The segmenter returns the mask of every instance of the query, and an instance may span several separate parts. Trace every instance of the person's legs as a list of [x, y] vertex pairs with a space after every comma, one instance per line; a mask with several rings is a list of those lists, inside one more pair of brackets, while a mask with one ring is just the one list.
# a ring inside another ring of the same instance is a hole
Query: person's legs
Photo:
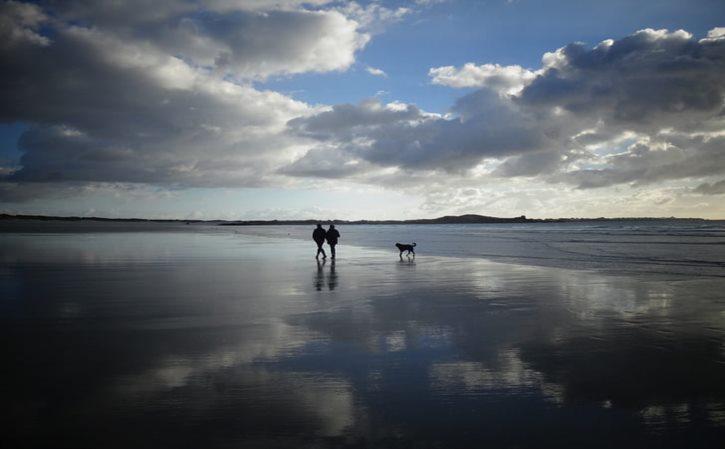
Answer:
[[321, 252], [324, 260], [327, 257], [325, 252], [321, 243], [319, 245], [318, 243], [318, 248], [316, 256], [318, 259]]
[[330, 244], [331, 256], [331, 258], [335, 259], [335, 244]]

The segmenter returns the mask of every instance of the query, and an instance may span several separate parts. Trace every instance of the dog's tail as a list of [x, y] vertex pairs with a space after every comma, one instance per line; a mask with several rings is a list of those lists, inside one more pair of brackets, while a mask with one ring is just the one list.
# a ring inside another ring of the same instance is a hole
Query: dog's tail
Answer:
[[414, 243], [413, 241], [412, 246], [414, 246], [415, 248], [416, 244], [415, 241]]

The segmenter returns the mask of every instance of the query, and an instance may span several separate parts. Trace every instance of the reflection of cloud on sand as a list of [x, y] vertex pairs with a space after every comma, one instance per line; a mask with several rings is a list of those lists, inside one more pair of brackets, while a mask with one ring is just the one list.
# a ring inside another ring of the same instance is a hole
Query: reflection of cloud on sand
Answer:
[[390, 369], [373, 363], [376, 357], [394, 357], [396, 361], [413, 357], [427, 373], [427, 387], [432, 395], [456, 401], [488, 394], [535, 398], [564, 407], [582, 403], [594, 405], [599, 410], [619, 409], [640, 410], [642, 422], [649, 427], [661, 406], [668, 417], [687, 399], [688, 392], [696, 394], [688, 406], [690, 423], [697, 419], [696, 409], [705, 408], [708, 425], [719, 426], [725, 402], [725, 388], [719, 379], [725, 378], [725, 365], [721, 365], [724, 328], [715, 296], [719, 279], [679, 282], [663, 282], [658, 278], [614, 276], [591, 272], [496, 264], [483, 261], [448, 258], [428, 258], [418, 261], [416, 269], [386, 271], [379, 281], [380, 288], [372, 291], [365, 301], [295, 317], [294, 323], [328, 337], [331, 345], [357, 343], [364, 366], [369, 366], [368, 387], [383, 394], [395, 394]]
[[[14, 267], [27, 304], [39, 307], [52, 295], [57, 303], [26, 312], [43, 325], [58, 318], [57, 339], [49, 343], [46, 330], [4, 350], [2, 358], [18, 369], [5, 398], [13, 409], [44, 400], [47, 393], [75, 401], [63, 401], [56, 414], [68, 436], [84, 436], [95, 422], [116, 430], [138, 428], [121, 442], [128, 446], [148, 431], [172, 425], [181, 430], [164, 433], [163, 446], [176, 446], [195, 435], [215, 435], [219, 446], [268, 446], [281, 434], [290, 447], [299, 447], [299, 437], [318, 447], [353, 441], [372, 447], [397, 446], [385, 437], [398, 438], [401, 447], [421, 447], [421, 440], [444, 447], [471, 447], [469, 437], [500, 447], [535, 447], [541, 435], [521, 434], [520, 426], [545, 422], [545, 437], [570, 430], [573, 416], [593, 426], [574, 438], [583, 447], [594, 447], [588, 442], [607, 442], [613, 427], [625, 429], [614, 437], [643, 438], [644, 432], [685, 429], [683, 434], [725, 429], [725, 376], [721, 278], [674, 282], [653, 278], [602, 275], [598, 273], [498, 264], [480, 260], [419, 256], [415, 265], [402, 264], [388, 253], [360, 250], [355, 257], [336, 262], [345, 279], [329, 292], [330, 260], [324, 265], [319, 283], [306, 244], [259, 244], [254, 257], [218, 261], [218, 246], [229, 247], [227, 239], [212, 248], [168, 236], [155, 244], [162, 254], [184, 244], [190, 253], [211, 254], [205, 258], [162, 258], [154, 262], [99, 270], [92, 262], [74, 263], [59, 276], [35, 263]], [[54, 373], [42, 390], [37, 388], [37, 373]], [[78, 313], [59, 313], [55, 306], [76, 303]], [[69, 284], [83, 286], [61, 297], [55, 291]], [[47, 427], [42, 408], [36, 406], [38, 429]], [[9, 326], [2, 335], [20, 340]], [[117, 283], [108, 281], [109, 273], [121, 273]], [[290, 257], [289, 247], [301, 249]]]
[[[155, 361], [155, 365], [136, 373], [118, 378], [114, 388], [120, 402], [157, 404], [164, 409], [164, 398], [169, 392], [184, 390], [197, 393], [193, 402], [183, 403], [188, 413], [203, 413], [212, 416], [221, 410], [228, 409], [236, 413], [276, 414], [278, 419], [292, 422], [284, 425], [266, 421], [261, 424], [272, 428], [297, 425], [301, 428], [316, 428], [320, 436], [338, 436], [355, 421], [354, 404], [351, 387], [346, 380], [338, 377], [313, 375], [303, 372], [270, 370], [263, 362], [280, 358], [291, 352], [298, 351], [310, 342], [295, 329], [281, 322], [277, 322], [267, 327], [267, 331], [243, 338], [234, 344], [209, 348], [200, 354], [186, 353], [168, 354]], [[245, 395], [227, 395], [225, 391], [247, 391]], [[209, 381], [216, 386], [216, 393], [210, 393], [207, 388]]]
[[641, 410], [640, 414], [643, 420], [651, 431], [664, 433], [675, 424], [679, 426], [685, 426], [689, 424], [703, 420], [711, 426], [716, 428], [725, 429], [725, 403], [715, 403], [695, 404], [687, 402], [677, 404], [648, 406]]
[[406, 349], [406, 336], [405, 332], [401, 331], [394, 331], [385, 336], [385, 345], [388, 351], [393, 352], [402, 351]]
[[292, 379], [299, 396], [299, 400], [303, 403], [310, 414], [319, 416], [320, 425], [320, 434], [326, 436], [335, 436], [342, 435], [345, 430], [354, 424], [354, 404], [351, 386], [343, 379], [322, 379], [312, 376], [306, 377], [302, 376]]
[[479, 394], [489, 390], [511, 390], [511, 394], [521, 394], [523, 389], [528, 389], [533, 392], [540, 391], [544, 398], [555, 403], [563, 403], [563, 393], [559, 385], [545, 382], [540, 373], [525, 366], [517, 350], [505, 350], [500, 353], [495, 367], [488, 367], [484, 363], [467, 361], [439, 363], [433, 364], [430, 371], [431, 388], [436, 392], [442, 395], [455, 394]]
[[722, 344], [705, 336], [664, 334], [634, 327], [604, 338], [568, 338], [558, 342], [531, 341], [522, 345], [521, 358], [527, 365], [541, 373], [544, 379], [562, 386], [566, 402], [581, 402], [608, 403], [616, 407], [632, 408], [642, 410], [644, 417], [656, 417], [660, 409], [669, 411], [685, 402], [702, 410], [718, 403], [720, 411], [725, 408], [725, 385], [721, 382], [725, 375], [725, 366], [722, 362]]
[[218, 345], [216, 341], [208, 341], [209, 345], [213, 345], [197, 353], [178, 348], [161, 356], [142, 371], [120, 378], [117, 385], [121, 394], [146, 394], [163, 391], [193, 383], [196, 377], [206, 374], [252, 364], [256, 361], [279, 357], [283, 354], [303, 347], [308, 341], [305, 337], [283, 322], [276, 320], [263, 327], [258, 327], [253, 334], [241, 332], [236, 335], [240, 340], [232, 344]]

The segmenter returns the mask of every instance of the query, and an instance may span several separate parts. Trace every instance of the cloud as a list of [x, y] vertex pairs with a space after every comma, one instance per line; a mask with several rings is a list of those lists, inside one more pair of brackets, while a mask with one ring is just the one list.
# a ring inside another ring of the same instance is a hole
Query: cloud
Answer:
[[725, 137], [707, 138], [683, 135], [658, 136], [647, 143], [639, 142], [628, 147], [624, 152], [600, 158], [604, 168], [585, 168], [574, 170], [554, 176], [556, 179], [575, 184], [582, 188], [594, 188], [626, 183], [642, 185], [664, 181], [688, 178], [696, 179], [725, 173], [725, 154], [722, 150], [725, 145]]
[[704, 183], [696, 187], [692, 192], [704, 195], [720, 195], [725, 194], [725, 180], [723, 180], [713, 183]]
[[[192, 2], [165, 1], [154, 5], [153, 12], [136, 1], [118, 2], [99, 2], [71, 1], [57, 4], [57, 11], [67, 20], [87, 21], [106, 33], [121, 39], [143, 42], [158, 52], [177, 56], [191, 65], [217, 70], [238, 79], [264, 79], [270, 76], [312, 72], [325, 72], [347, 69], [355, 61], [354, 53], [363, 48], [371, 37], [361, 30], [361, 23], [336, 10], [311, 10], [296, 8], [302, 2], [230, 2], [226, 1]], [[374, 24], [377, 16], [373, 15], [368, 21]]]
[[561, 165], [562, 160], [565, 156], [556, 151], [547, 151], [545, 152], [538, 152], [522, 156], [511, 157], [505, 160], [493, 173], [496, 175], [504, 177], [527, 176], [535, 176], [555, 170]]
[[366, 70], [369, 74], [376, 76], [380, 76], [385, 77], [388, 75], [382, 70], [377, 68], [371, 67], [367, 67]]
[[547, 182], [572, 184], [582, 188], [603, 187], [626, 183], [637, 185], [683, 179], [693, 179], [725, 173], [725, 157], [722, 152], [725, 129], [725, 32], [717, 28], [698, 41], [688, 32], [645, 29], [618, 40], [606, 40], [591, 48], [577, 42], [543, 55], [542, 67], [536, 70], [492, 64], [436, 67], [428, 71], [433, 83], [455, 87], [474, 87], [478, 89], [459, 98], [446, 116], [428, 114], [411, 104], [395, 111], [384, 105], [338, 105], [329, 110], [290, 122], [291, 129], [324, 143], [329, 152], [331, 147], [372, 164], [403, 169], [472, 175], [483, 170], [490, 177], [534, 177]]
[[437, 4], [444, 3], [448, 2], [450, 0], [415, 0], [415, 4], [421, 6], [429, 6]]
[[[415, 105], [398, 101], [383, 103], [376, 98], [361, 103], [312, 106], [255, 85], [260, 80], [303, 73], [341, 71], [352, 66], [359, 51], [383, 28], [410, 15], [411, 9], [323, 1], [159, 1], [151, 11], [139, 1], [103, 2], [75, 1], [39, 3], [4, 2], [0, 7], [0, 96], [0, 121], [30, 123], [19, 143], [23, 159], [2, 164], [0, 198], [13, 199], [50, 195], [51, 189], [106, 183], [138, 183], [172, 188], [283, 185], [303, 182], [303, 178], [346, 180], [405, 189], [451, 186], [458, 191], [458, 182], [490, 183], [522, 178], [591, 189], [627, 184], [639, 186], [682, 179], [701, 184], [725, 173], [725, 103], [725, 28], [715, 28], [699, 40], [688, 32], [645, 29], [619, 39], [608, 39], [592, 47], [577, 42], [543, 55], [541, 67], [504, 66], [491, 62], [435, 67], [427, 72], [433, 84], [467, 89], [445, 114], [427, 112]], [[380, 68], [366, 68], [373, 75], [385, 74]]]
[[506, 66], [495, 64], [484, 64], [479, 66], [469, 63], [460, 68], [446, 66], [430, 69], [428, 74], [432, 79], [433, 84], [459, 88], [470, 87], [485, 87], [508, 94], [516, 94], [536, 77], [535, 73], [518, 65]]
[[[161, 1], [150, 10], [137, 1], [117, 2], [67, 1], [41, 4], [6, 2], [0, 6], [0, 63], [0, 92], [4, 100], [0, 110], [0, 121], [32, 124], [18, 142], [23, 155], [20, 164], [3, 164], [0, 198], [16, 201], [47, 195], [65, 185], [71, 195], [77, 183], [142, 183], [183, 187], [204, 186], [253, 186], [281, 182], [276, 170], [293, 156], [304, 152], [301, 140], [284, 132], [288, 120], [306, 116], [316, 109], [279, 93], [255, 88], [250, 82], [268, 77], [298, 73], [344, 70], [355, 61], [355, 54], [370, 38], [358, 22], [335, 9], [304, 9], [324, 6], [324, 2], [227, 1], [191, 2]], [[366, 10], [368, 25], [389, 20], [383, 7]]]
[[395, 104], [381, 105], [376, 98], [360, 105], [338, 105], [329, 110], [312, 116], [291, 121], [289, 126], [299, 134], [317, 139], [364, 160], [382, 166], [426, 170], [437, 169], [449, 172], [461, 172], [476, 165], [482, 158], [512, 155], [549, 147], [549, 139], [535, 122], [535, 118], [527, 116], [515, 103], [501, 98], [494, 92], [482, 89], [460, 99], [453, 109], [457, 116], [454, 120], [421, 111], [415, 105]]
[[365, 172], [375, 168], [368, 163], [351, 157], [334, 149], [315, 148], [310, 150], [302, 157], [291, 164], [280, 169], [279, 173], [291, 176], [300, 177], [310, 177], [334, 179], [349, 178], [357, 174]]
[[350, 1], [352, 2], [344, 2], [337, 10], [356, 21], [361, 27], [374, 33], [381, 32], [386, 26], [399, 21], [405, 16], [412, 12], [411, 8], [401, 7], [394, 9], [387, 8], [376, 2], [372, 2], [365, 6], [361, 6], [358, 2]]
[[93, 181], [175, 183], [191, 185], [253, 184], [266, 163], [271, 165], [292, 143], [280, 133], [288, 119], [308, 112], [308, 106], [274, 92], [259, 91], [249, 86], [232, 83], [205, 71], [196, 69], [178, 58], [155, 51], [142, 43], [126, 42], [93, 29], [70, 27], [58, 31], [51, 45], [44, 46], [28, 44], [2, 54], [5, 69], [0, 76], [0, 89], [7, 101], [0, 111], [2, 119], [36, 123], [21, 138], [19, 144], [22, 151], [21, 169], [11, 176], [11, 181]]
[[699, 42], [711, 42], [720, 40], [725, 38], [725, 27], [716, 27], [709, 31], [706, 38], [703, 39]]
[[571, 44], [554, 52], [544, 55], [542, 73], [524, 88], [519, 101], [530, 106], [558, 107], [568, 112], [603, 121], [605, 125], [651, 132], [672, 126], [681, 129], [701, 129], [703, 123], [723, 112], [723, 93], [725, 89], [725, 79], [718, 75], [725, 67], [725, 39], [695, 40], [692, 35], [682, 30], [674, 31], [645, 29], [617, 41], [607, 40], [589, 50], [582, 44]]
[[0, 46], [9, 47], [25, 42], [37, 45], [47, 45], [50, 40], [38, 33], [38, 29], [42, 23], [48, 20], [48, 16], [36, 5], [10, 1], [0, 4]]
[[302, 134], [323, 139], [327, 137], [341, 136], [346, 137], [354, 135], [357, 130], [365, 131], [367, 127], [379, 126], [392, 122], [417, 120], [422, 118], [422, 112], [413, 105], [406, 105], [394, 104], [382, 105], [378, 98], [373, 98], [357, 105], [345, 104], [333, 106], [331, 109], [310, 117], [296, 119], [289, 122], [289, 127]]

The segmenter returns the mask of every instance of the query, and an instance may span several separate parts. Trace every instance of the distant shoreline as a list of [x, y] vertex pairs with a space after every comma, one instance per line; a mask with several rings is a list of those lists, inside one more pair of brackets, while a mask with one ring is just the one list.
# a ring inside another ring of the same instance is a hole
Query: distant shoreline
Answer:
[[221, 220], [167, 219], [121, 218], [66, 216], [22, 215], [0, 214], [0, 221], [28, 220], [47, 221], [85, 221], [148, 223], [210, 224], [214, 224], [222, 226], [263, 226], [286, 225], [314, 225], [318, 223], [332, 223], [342, 225], [376, 225], [439, 224], [478, 224], [555, 223], [578, 222], [644, 221], [717, 221], [703, 218], [649, 217], [621, 217], [609, 218], [605, 217], [593, 218], [556, 218], [532, 219], [525, 216], [513, 217], [495, 217], [472, 214], [453, 216], [446, 216], [430, 219], [390, 220], [351, 220], [329, 219], [281, 220]]

